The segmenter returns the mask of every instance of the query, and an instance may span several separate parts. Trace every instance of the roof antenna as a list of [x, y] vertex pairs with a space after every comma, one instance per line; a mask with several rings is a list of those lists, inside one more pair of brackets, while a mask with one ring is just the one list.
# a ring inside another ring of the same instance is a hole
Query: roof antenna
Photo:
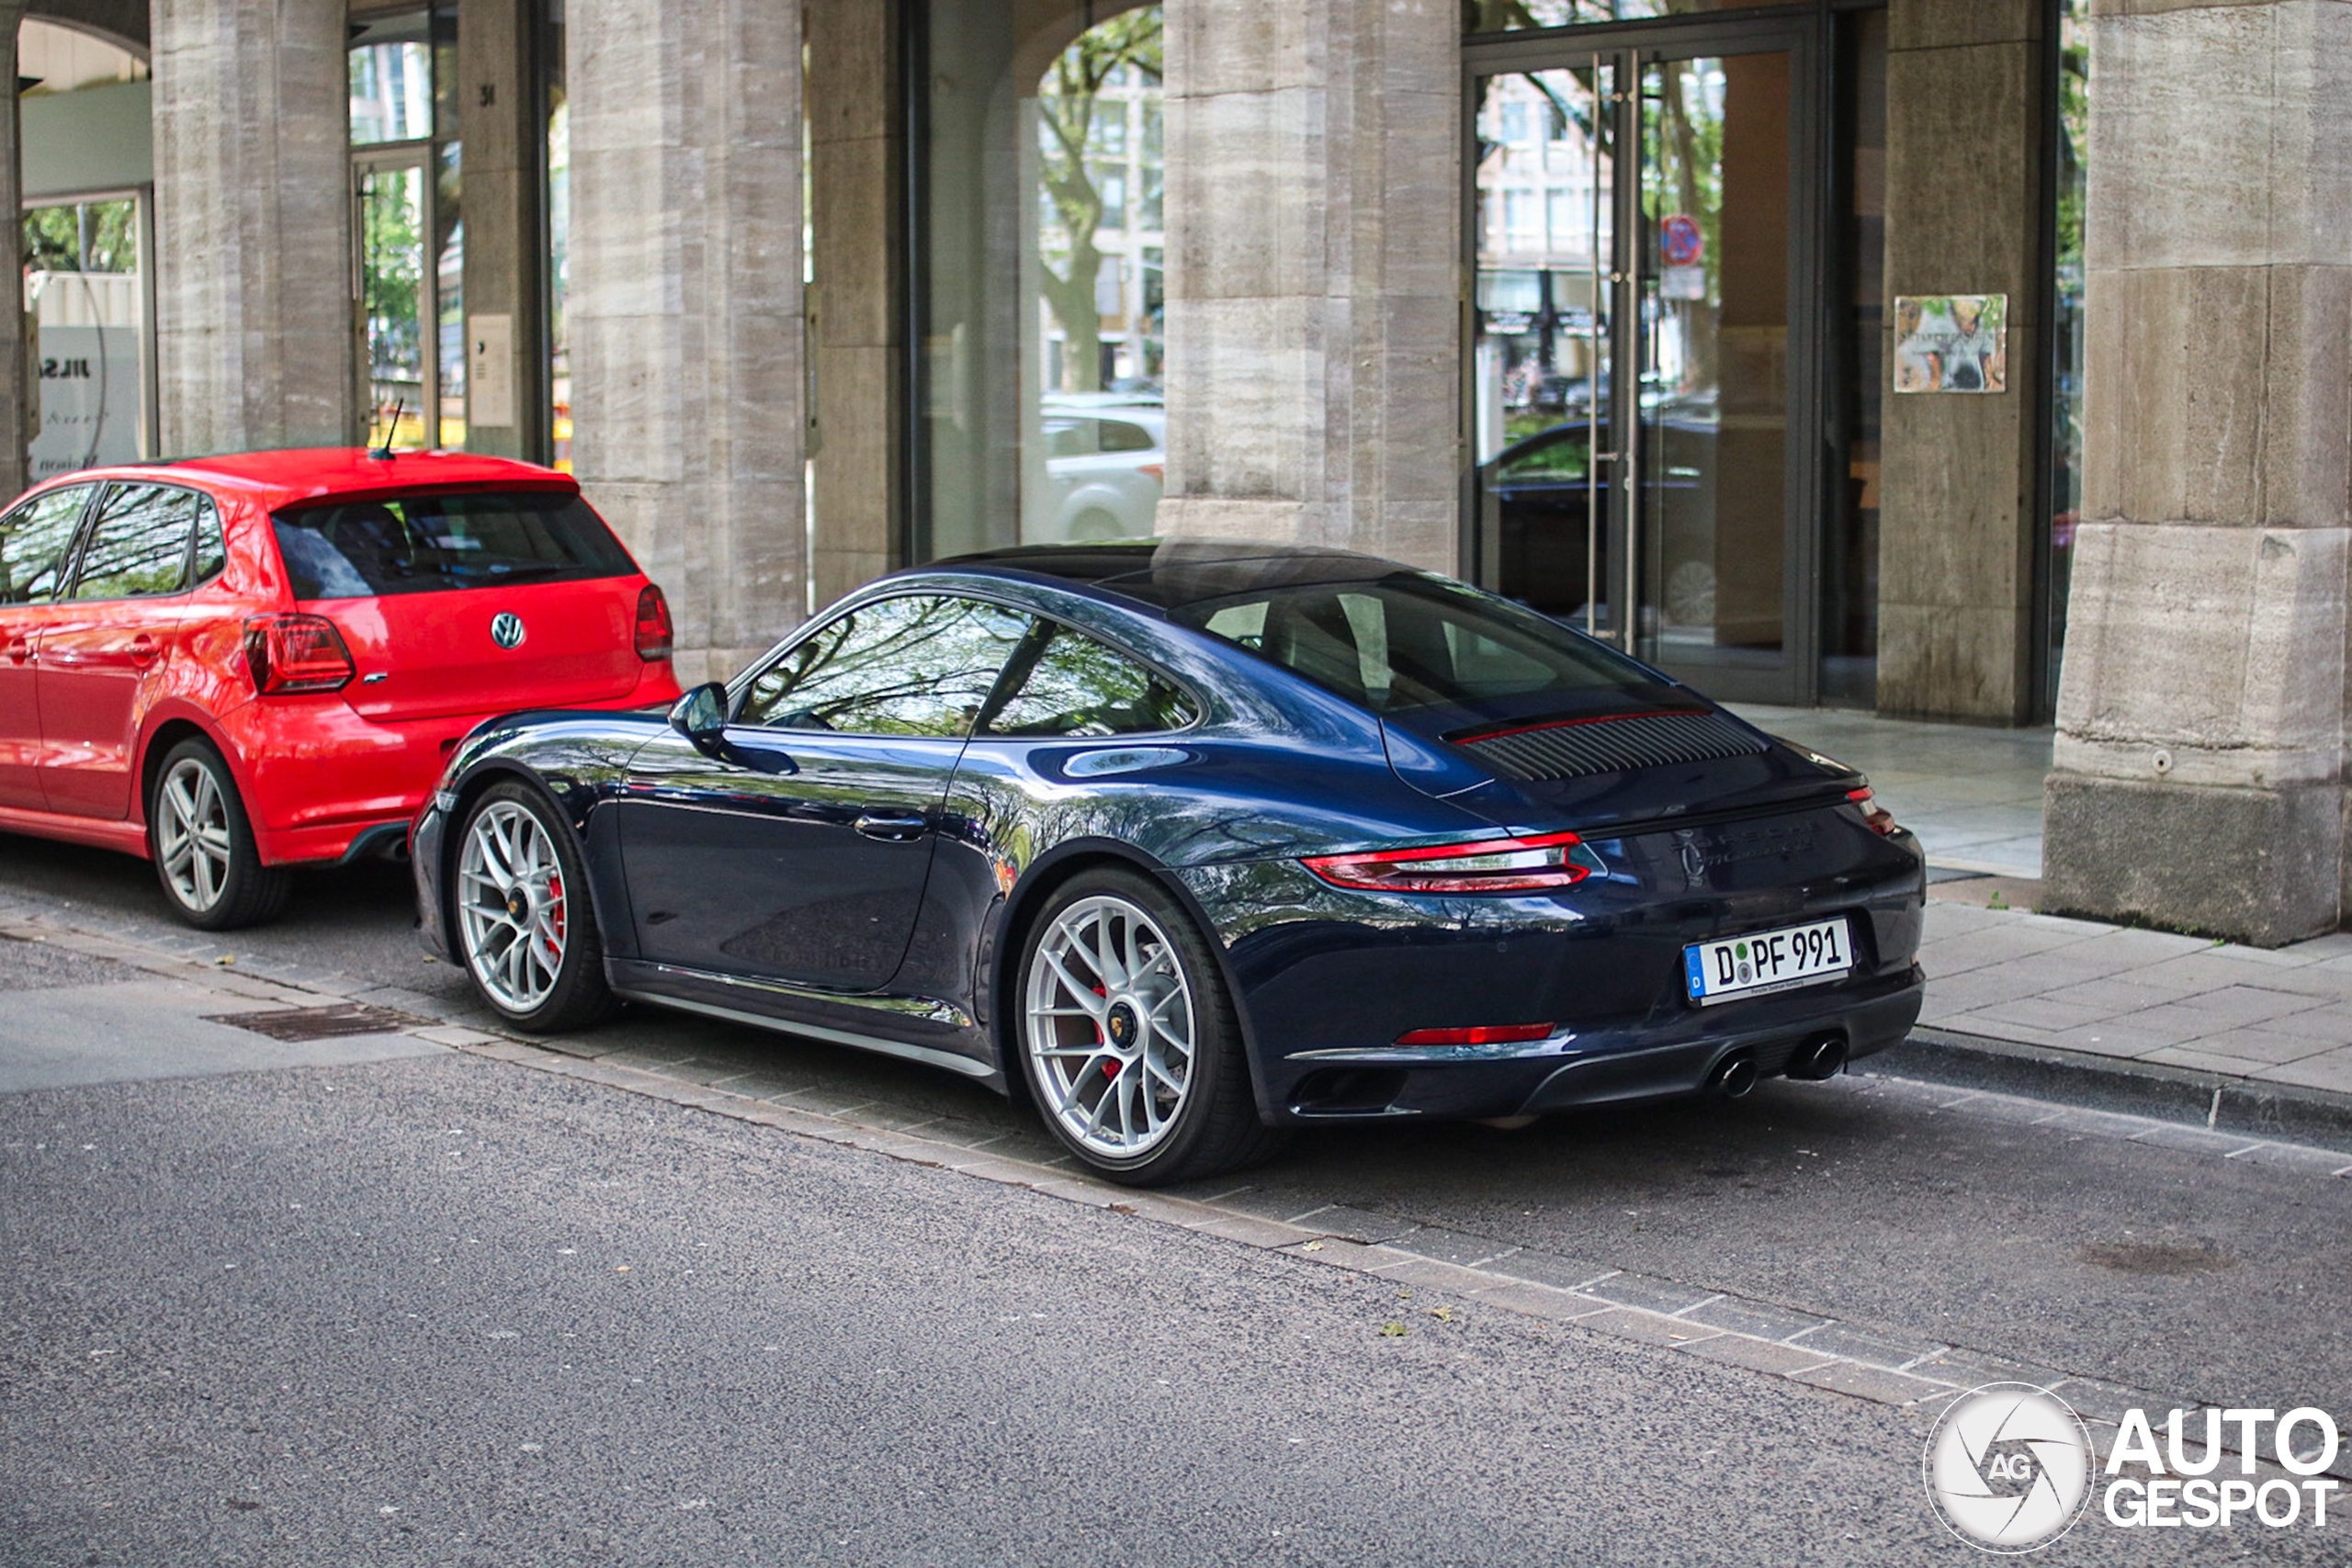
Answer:
[[390, 460], [393, 457], [392, 445], [397, 429], [398, 421], [404, 409], [404, 399], [396, 400], [393, 412], [385, 428], [384, 437], [381, 446], [371, 451], [370, 456], [379, 460]]

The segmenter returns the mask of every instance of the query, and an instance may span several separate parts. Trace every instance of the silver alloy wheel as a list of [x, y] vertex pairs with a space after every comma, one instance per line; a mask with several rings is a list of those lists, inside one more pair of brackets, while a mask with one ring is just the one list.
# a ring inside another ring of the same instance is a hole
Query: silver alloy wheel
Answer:
[[514, 1014], [527, 1014], [540, 1006], [556, 985], [569, 941], [568, 905], [560, 861], [548, 831], [528, 809], [501, 799], [489, 805], [473, 818], [466, 832], [456, 892], [462, 944], [471, 973], [493, 1002]]
[[158, 793], [157, 851], [174, 897], [194, 914], [205, 914], [219, 903], [226, 886], [232, 852], [228, 801], [213, 771], [194, 757], [184, 757], [166, 773]]
[[1143, 1154], [1164, 1140], [1183, 1107], [1193, 1078], [1196, 1017], [1191, 988], [1172, 943], [1147, 912], [1123, 897], [1097, 896], [1081, 898], [1056, 915], [1035, 945], [1025, 984], [1026, 1045], [1052, 1115], [1068, 1135], [1093, 1153], [1122, 1159]]

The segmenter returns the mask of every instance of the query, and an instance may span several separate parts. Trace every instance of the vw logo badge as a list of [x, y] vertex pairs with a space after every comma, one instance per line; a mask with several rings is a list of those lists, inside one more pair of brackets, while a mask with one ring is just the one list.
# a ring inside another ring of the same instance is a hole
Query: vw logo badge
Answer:
[[525, 626], [519, 616], [511, 612], [500, 612], [491, 622], [492, 639], [503, 649], [512, 650], [523, 644], [526, 634]]

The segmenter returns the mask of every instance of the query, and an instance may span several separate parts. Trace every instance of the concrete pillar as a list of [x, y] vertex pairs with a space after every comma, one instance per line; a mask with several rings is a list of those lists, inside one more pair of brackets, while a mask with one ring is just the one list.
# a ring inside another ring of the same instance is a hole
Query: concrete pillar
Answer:
[[1160, 532], [1330, 542], [1450, 570], [1458, 558], [1461, 341], [1459, 6], [1447, 0], [1303, 0], [1273, 6], [1256, 0], [1168, 0], [1166, 6], [1168, 458]]
[[805, 615], [803, 468], [801, 36], [798, 6], [744, 0], [680, 6], [672, 0], [614, 0], [569, 9], [566, 32], [573, 219], [569, 304], [576, 474], [669, 596], [677, 620], [678, 675], [686, 682], [729, 675]]
[[[0, 310], [0, 505], [24, 491], [28, 479], [29, 409], [28, 396], [26, 325], [21, 282], [17, 310]], [[21, 130], [17, 95], [10, 91], [6, 114], [0, 116], [0, 209], [17, 214], [22, 207]], [[17, 74], [17, 31], [26, 11], [23, 0], [0, 0], [0, 39], [6, 41], [0, 52], [0, 79], [13, 83]], [[19, 374], [6, 374], [7, 367], [19, 367]]]
[[350, 443], [358, 439], [345, 6], [341, 0], [154, 0], [153, 50], [160, 445], [165, 454]]
[[905, 506], [903, 470], [906, 242], [904, 105], [899, 79], [900, 6], [896, 0], [806, 0], [808, 120], [810, 148], [814, 297], [808, 314], [813, 341], [814, 602], [820, 606], [896, 565]]
[[[2042, 0], [1892, 0], [1888, 13], [1886, 294], [2007, 294], [2008, 390], [1988, 395], [1883, 393], [1877, 706], [1883, 711], [2019, 725], [2032, 720], [2039, 435], [2048, 405], [2039, 376], [2041, 298], [2048, 264], [2041, 247]], [[1893, 365], [1891, 298], [1880, 365]]]
[[537, 458], [545, 453], [549, 410], [542, 325], [545, 309], [541, 173], [545, 128], [537, 112], [534, 5], [531, 0], [460, 0], [458, 21], [458, 107], [464, 230], [463, 304], [468, 329], [467, 448], [490, 455]]
[[2352, 311], [2352, 8], [2312, 0], [2181, 6], [2177, 0], [2107, 0], [2093, 20], [2086, 213], [2086, 473], [2054, 756], [2046, 798], [2044, 907], [2153, 922], [2271, 946], [2335, 927], [2345, 905], [2344, 755], [2347, 525], [2352, 525], [2352, 400], [2344, 365]]

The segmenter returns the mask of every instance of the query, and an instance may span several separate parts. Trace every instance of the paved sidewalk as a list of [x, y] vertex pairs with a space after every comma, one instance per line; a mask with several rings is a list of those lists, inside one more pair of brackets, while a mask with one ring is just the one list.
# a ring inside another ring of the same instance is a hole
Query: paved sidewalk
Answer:
[[1864, 771], [1878, 795], [1902, 823], [1920, 839], [1933, 868], [2033, 879], [2041, 876], [2043, 782], [2051, 765], [2052, 732], [2050, 728], [2010, 729], [1885, 718], [1860, 711], [1792, 708], [1741, 704], [1734, 711], [1757, 726]]
[[1922, 1024], [1948, 1032], [2280, 1085], [2352, 1094], [2352, 932], [2340, 932], [2277, 950], [2260, 950], [2165, 932], [2116, 927], [2093, 921], [1931, 901], [1921, 960], [1930, 979]]

